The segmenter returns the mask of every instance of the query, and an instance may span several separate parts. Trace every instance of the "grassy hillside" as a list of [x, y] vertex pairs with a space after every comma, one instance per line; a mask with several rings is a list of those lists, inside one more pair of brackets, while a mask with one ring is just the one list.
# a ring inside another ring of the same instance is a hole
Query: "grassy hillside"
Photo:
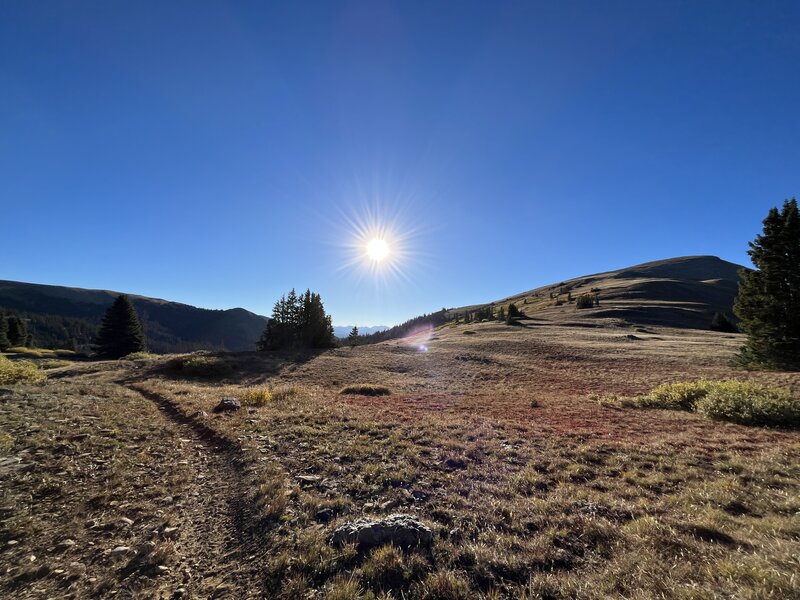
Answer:
[[[150, 349], [159, 353], [189, 351], [200, 349], [227, 350], [251, 350], [267, 323], [265, 318], [240, 308], [225, 310], [211, 310], [159, 299], [130, 295], [145, 329]], [[120, 292], [93, 290], [7, 281], [0, 281], [0, 310], [17, 313], [30, 320], [29, 326], [37, 345], [47, 347], [70, 347], [87, 348], [93, 340], [103, 314]]]
[[[689, 256], [656, 261], [602, 273], [583, 276], [544, 286], [492, 302], [498, 308], [514, 302], [525, 315], [537, 320], [552, 322], [573, 322], [577, 319], [612, 319], [638, 325], [657, 325], [686, 328], [708, 329], [714, 312], [731, 314], [734, 300], [738, 290], [738, 271], [743, 267], [712, 256]], [[599, 307], [577, 311], [575, 303], [581, 294], [598, 294]], [[486, 304], [452, 309], [448, 313], [455, 314], [478, 308]]]

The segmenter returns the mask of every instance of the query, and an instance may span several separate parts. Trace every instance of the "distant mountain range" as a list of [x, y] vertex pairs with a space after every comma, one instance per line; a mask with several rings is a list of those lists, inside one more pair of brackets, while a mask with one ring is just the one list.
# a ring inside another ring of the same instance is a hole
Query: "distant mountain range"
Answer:
[[[160, 353], [183, 352], [201, 349], [237, 351], [254, 349], [254, 344], [264, 330], [267, 319], [244, 309], [212, 310], [164, 300], [129, 294], [144, 327], [150, 351]], [[0, 311], [17, 313], [27, 319], [36, 344], [42, 347], [74, 347], [85, 351], [92, 344], [103, 315], [120, 292], [35, 284], [0, 280]]]
[[[541, 287], [488, 303], [453, 308], [415, 318], [395, 327], [377, 326], [359, 328], [359, 334], [372, 336], [371, 341], [375, 342], [402, 336], [411, 328], [423, 323], [439, 324], [455, 317], [493, 304], [497, 309], [513, 302], [531, 320], [569, 323], [578, 320], [609, 318], [633, 324], [707, 329], [715, 312], [731, 314], [737, 292], [740, 266], [712, 256], [688, 256], [656, 261], [606, 272], [579, 277]], [[265, 328], [267, 319], [244, 309], [210, 310], [179, 303], [129, 294], [144, 326], [150, 349], [158, 353], [181, 352], [203, 349], [236, 351], [251, 350]], [[43, 347], [75, 347], [86, 351], [93, 341], [103, 314], [119, 292], [34, 284], [0, 280], [0, 311], [17, 313], [27, 319], [36, 344]], [[577, 311], [575, 304], [577, 297], [586, 293], [598, 295], [599, 306]], [[346, 339], [353, 326], [334, 326], [335, 336]]]
[[[358, 327], [359, 335], [366, 335], [387, 330], [390, 327], [379, 325], [378, 326], [364, 327]], [[344, 338], [348, 337], [354, 325], [346, 325], [344, 326], [334, 326], [334, 335], [339, 338]]]

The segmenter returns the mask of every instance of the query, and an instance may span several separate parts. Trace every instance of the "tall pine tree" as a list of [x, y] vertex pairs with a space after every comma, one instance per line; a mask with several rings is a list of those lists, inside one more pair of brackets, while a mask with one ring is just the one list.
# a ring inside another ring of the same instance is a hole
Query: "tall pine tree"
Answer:
[[269, 320], [265, 329], [256, 345], [258, 350], [273, 350], [287, 348], [323, 348], [335, 346], [335, 339], [330, 316], [326, 316], [320, 295], [307, 290], [304, 294], [298, 295], [293, 288], [287, 296], [283, 296], [274, 306], [272, 316]]
[[7, 320], [4, 314], [0, 314], [0, 351], [4, 351], [10, 347], [10, 342], [7, 336], [8, 330]]
[[7, 336], [11, 347], [17, 347], [26, 346], [28, 339], [28, 334], [27, 327], [23, 319], [15, 315], [10, 315], [7, 319]]
[[763, 223], [763, 231], [750, 245], [749, 255], [756, 270], [740, 272], [739, 292], [734, 307], [740, 330], [747, 334], [747, 342], [740, 352], [739, 359], [746, 365], [795, 370], [800, 369], [800, 218], [796, 199], [785, 201], [782, 210], [772, 208]]
[[135, 309], [127, 296], [121, 294], [109, 308], [104, 315], [95, 343], [95, 350], [99, 358], [114, 359], [120, 358], [132, 353], [146, 350], [145, 337]]
[[348, 342], [351, 347], [355, 347], [358, 343], [359, 333], [357, 326], [354, 325], [348, 337]]

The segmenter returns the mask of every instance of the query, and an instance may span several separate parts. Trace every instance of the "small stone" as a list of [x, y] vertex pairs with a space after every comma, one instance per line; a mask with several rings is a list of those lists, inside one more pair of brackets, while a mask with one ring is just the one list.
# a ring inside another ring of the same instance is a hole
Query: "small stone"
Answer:
[[229, 397], [223, 397], [218, 405], [213, 409], [215, 413], [239, 411], [241, 408], [241, 402], [235, 398]]
[[120, 520], [120, 522], [124, 525], [129, 526], [133, 524], [135, 522], [131, 519], [126, 517], [122, 517]]
[[59, 543], [56, 547], [56, 551], [63, 552], [76, 546], [76, 542], [73, 540], [68, 538]]
[[111, 550], [111, 554], [114, 556], [118, 556], [126, 554], [130, 552], [130, 548], [126, 546], [117, 546]]
[[422, 491], [418, 490], [414, 490], [411, 494], [414, 500], [419, 501], [423, 501], [427, 499], [428, 498], [428, 494]]
[[177, 539], [179, 531], [179, 527], [165, 527], [162, 533], [163, 537], [170, 539]]
[[15, 540], [11, 539], [13, 540], [8, 540], [7, 545], [12, 546], [20, 544], [18, 540]]
[[208, 414], [206, 411], [202, 410], [197, 410], [191, 414], [191, 418], [196, 419], [204, 419], [208, 418]]
[[314, 485], [321, 480], [321, 476], [311, 475], [300, 475], [296, 478], [300, 481], [300, 485], [304, 487]]
[[166, 574], [170, 572], [170, 568], [164, 565], [158, 565], [156, 568], [156, 573], [159, 574]]

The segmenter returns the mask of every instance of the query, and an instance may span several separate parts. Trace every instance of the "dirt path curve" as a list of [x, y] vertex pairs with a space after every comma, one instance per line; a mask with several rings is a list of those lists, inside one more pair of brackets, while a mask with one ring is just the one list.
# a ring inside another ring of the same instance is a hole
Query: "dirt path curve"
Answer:
[[184, 435], [174, 442], [183, 446], [194, 478], [175, 498], [179, 522], [175, 542], [176, 551], [181, 557], [182, 585], [161, 597], [204, 598], [264, 598], [263, 586], [264, 574], [258, 540], [258, 532], [253, 529], [245, 496], [247, 469], [241, 449], [222, 439], [198, 420], [188, 418], [164, 397], [135, 384], [120, 381], [122, 385], [155, 403], [165, 416], [180, 427]]

